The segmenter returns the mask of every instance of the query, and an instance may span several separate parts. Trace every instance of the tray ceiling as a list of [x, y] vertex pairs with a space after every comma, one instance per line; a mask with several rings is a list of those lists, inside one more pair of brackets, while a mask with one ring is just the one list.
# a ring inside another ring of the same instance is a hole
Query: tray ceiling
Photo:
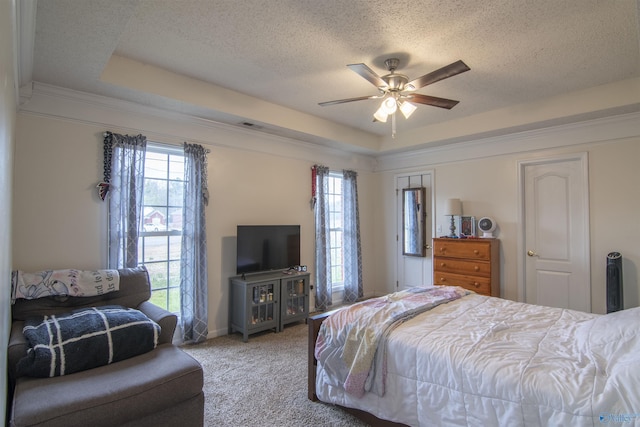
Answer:
[[[33, 81], [171, 110], [231, 124], [254, 123], [260, 130], [313, 142], [340, 145], [345, 149], [372, 153], [434, 145], [639, 110], [640, 93], [632, 93], [640, 78], [639, 0], [436, 1], [318, 0], [183, 0], [39, 0], [36, 8], [33, 66], [29, 76]], [[345, 66], [354, 63], [365, 63], [381, 75], [385, 73], [384, 59], [392, 57], [400, 58], [399, 72], [413, 79], [462, 58], [472, 70], [423, 88], [418, 93], [461, 101], [452, 111], [421, 105], [409, 120], [398, 117], [398, 137], [392, 141], [390, 125], [371, 121], [379, 101], [369, 100], [326, 107], [318, 106], [321, 101], [377, 94], [373, 86]]]

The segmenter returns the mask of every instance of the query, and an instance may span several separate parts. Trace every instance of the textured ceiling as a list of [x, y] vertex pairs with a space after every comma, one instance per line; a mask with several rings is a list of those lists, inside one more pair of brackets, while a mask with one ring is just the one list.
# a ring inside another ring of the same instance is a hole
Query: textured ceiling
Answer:
[[[325, 107], [317, 106], [322, 101], [376, 94], [376, 88], [345, 65], [364, 62], [381, 75], [386, 74], [384, 59], [397, 56], [401, 61], [398, 71], [413, 79], [462, 58], [472, 70], [421, 89], [417, 92], [461, 101], [452, 111], [421, 105], [410, 120], [398, 119], [399, 134], [510, 107], [524, 105], [593, 87], [640, 77], [639, 0], [488, 0], [484, 1], [328, 0], [39, 0], [37, 6], [33, 75], [35, 81], [184, 112], [209, 119], [235, 123], [245, 120], [259, 123], [275, 133], [287, 134], [289, 126], [245, 106], [246, 115], [217, 106], [168, 95], [165, 89], [142, 89], [140, 85], [109, 82], [102, 75], [110, 60], [121, 57], [238, 93], [238, 99], [255, 99], [337, 123], [378, 139], [390, 135], [390, 124], [371, 122], [379, 101], [369, 100]], [[315, 132], [291, 126], [293, 136], [314, 140]], [[317, 140], [341, 138], [322, 135]]]

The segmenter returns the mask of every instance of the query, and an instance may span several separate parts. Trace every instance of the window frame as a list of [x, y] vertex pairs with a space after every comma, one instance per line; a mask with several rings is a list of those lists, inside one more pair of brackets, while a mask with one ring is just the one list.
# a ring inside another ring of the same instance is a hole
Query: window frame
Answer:
[[[149, 272], [151, 287], [151, 296], [150, 301], [174, 313], [179, 314], [181, 301], [180, 288], [180, 267], [182, 230], [178, 229], [171, 229], [169, 225], [169, 216], [172, 209], [184, 209], [184, 199], [178, 207], [170, 195], [171, 189], [169, 183], [174, 182], [184, 182], [184, 170], [179, 178], [170, 178], [172, 156], [178, 156], [184, 164], [184, 152], [181, 147], [152, 142], [148, 142], [145, 155], [145, 164], [144, 179], [146, 185], [148, 180], [164, 181], [166, 192], [164, 196], [165, 204], [145, 204], [146, 189], [143, 198], [143, 208], [140, 222], [138, 264], [146, 266]], [[152, 230], [146, 231], [144, 222], [145, 210], [149, 207], [165, 213], [165, 229], [156, 231]], [[166, 156], [166, 164], [163, 172], [165, 177], [148, 176], [147, 171], [148, 154], [158, 154]], [[149, 248], [154, 241], [156, 246], [161, 246], [160, 252], [164, 252], [164, 256], [154, 260], [150, 255]], [[160, 282], [164, 281], [164, 286], [157, 287], [156, 274], [160, 274]], [[163, 304], [158, 302], [158, 292], [164, 292]], [[161, 264], [165, 264], [163, 269], [153, 269]], [[177, 245], [177, 250], [173, 248]]]
[[[343, 184], [344, 178], [340, 172], [329, 171], [329, 181], [327, 197], [328, 197], [329, 213], [330, 252], [330, 256], [332, 273], [331, 287], [333, 300], [341, 300], [344, 293], [344, 220], [343, 197]], [[334, 280], [333, 270], [339, 267], [341, 280]], [[334, 264], [334, 252], [339, 249], [339, 254], [335, 255], [339, 258], [339, 263]], [[334, 240], [333, 235], [335, 232], [339, 237]], [[339, 216], [339, 226], [336, 226], [336, 220]], [[335, 241], [339, 241], [339, 245], [334, 245]]]

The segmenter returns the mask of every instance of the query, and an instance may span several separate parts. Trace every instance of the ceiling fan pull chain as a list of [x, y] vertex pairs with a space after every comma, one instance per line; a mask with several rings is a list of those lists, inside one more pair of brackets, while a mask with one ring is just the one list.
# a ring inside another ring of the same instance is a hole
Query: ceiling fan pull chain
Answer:
[[396, 115], [395, 111], [392, 115], [392, 138], [395, 138], [396, 134]]

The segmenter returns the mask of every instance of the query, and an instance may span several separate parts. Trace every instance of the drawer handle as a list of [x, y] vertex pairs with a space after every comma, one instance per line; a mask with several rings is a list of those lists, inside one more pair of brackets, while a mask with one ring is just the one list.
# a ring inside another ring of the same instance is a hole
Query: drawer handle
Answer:
[[475, 265], [477, 266], [474, 266], [474, 270], [477, 271], [481, 270], [480, 269], [479, 266]]
[[479, 253], [479, 252], [476, 248], [474, 251], [475, 256], [476, 255], [480, 254]]
[[443, 277], [439, 280], [442, 282], [446, 282], [446, 278]]
[[447, 264], [443, 262], [439, 265], [442, 267], [445, 267], [446, 265]]
[[481, 287], [480, 286], [480, 283], [476, 282], [474, 282], [474, 286], [477, 288]]

